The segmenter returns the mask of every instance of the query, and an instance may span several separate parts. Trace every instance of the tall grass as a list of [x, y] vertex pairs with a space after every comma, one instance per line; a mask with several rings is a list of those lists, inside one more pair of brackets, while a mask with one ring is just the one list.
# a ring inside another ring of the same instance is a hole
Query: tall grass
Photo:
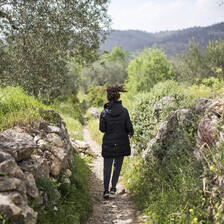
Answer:
[[40, 109], [47, 109], [47, 106], [44, 105], [39, 101], [33, 97], [28, 95], [19, 87], [7, 87], [3, 88], [0, 88], [0, 131], [18, 124], [22, 125], [26, 125], [36, 120], [40, 119]]
[[[101, 131], [100, 133], [99, 126], [99, 118], [93, 118], [89, 112], [90, 111], [87, 111], [86, 116], [86, 117], [88, 121], [87, 126], [91, 134], [93, 140], [99, 143], [100, 144], [102, 144], [103, 133]], [[98, 108], [100, 112], [102, 111], [102, 107], [101, 107], [99, 108]]]

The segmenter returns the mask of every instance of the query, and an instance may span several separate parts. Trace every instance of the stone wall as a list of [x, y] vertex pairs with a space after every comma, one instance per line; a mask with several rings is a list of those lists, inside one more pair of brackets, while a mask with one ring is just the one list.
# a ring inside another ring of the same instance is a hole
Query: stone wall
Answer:
[[[146, 161], [148, 157], [152, 157], [153, 151], [154, 146], [159, 144], [165, 146], [171, 139], [175, 139], [177, 141], [181, 141], [185, 136], [184, 130], [191, 124], [195, 124], [197, 130], [196, 143], [198, 143], [194, 146], [194, 153], [198, 160], [201, 156], [199, 150], [199, 149], [207, 145], [210, 147], [214, 146], [224, 141], [224, 129], [223, 125], [219, 131], [217, 131], [217, 128], [221, 121], [223, 121], [224, 112], [224, 98], [214, 101], [210, 99], [201, 98], [197, 101], [195, 109], [187, 109], [189, 108], [173, 111], [170, 113], [168, 119], [161, 124], [157, 131], [157, 134], [155, 138], [151, 139], [147, 146], [142, 155], [144, 160]], [[156, 103], [155, 112], [160, 113], [166, 103], [170, 103], [171, 100], [166, 101], [168, 98], [163, 97], [163, 104], [159, 102]], [[175, 132], [178, 129], [184, 132], [179, 132], [177, 137]], [[200, 120], [197, 124], [196, 120]], [[166, 155], [165, 157], [160, 159], [165, 159]]]
[[52, 117], [57, 119], [57, 125], [43, 120], [33, 124], [24, 128], [16, 127], [4, 131], [0, 133], [0, 215], [10, 220], [9, 223], [16, 223], [16, 220], [23, 220], [23, 223], [28, 224], [32, 224], [36, 223], [37, 217], [38, 214], [28, 205], [28, 196], [34, 198], [41, 204], [44, 200], [44, 193], [39, 190], [36, 185], [36, 180], [41, 177], [54, 178], [64, 173], [66, 176], [65, 181], [69, 183], [69, 176], [71, 176], [71, 172], [68, 168], [68, 164], [73, 161], [72, 150], [73, 150], [70, 139], [66, 129], [66, 125], [55, 111], [49, 111]]

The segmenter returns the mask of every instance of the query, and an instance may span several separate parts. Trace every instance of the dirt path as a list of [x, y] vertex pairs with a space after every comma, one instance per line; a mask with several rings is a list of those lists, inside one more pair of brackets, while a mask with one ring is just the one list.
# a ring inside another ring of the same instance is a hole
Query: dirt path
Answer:
[[93, 213], [87, 224], [115, 224], [113, 223], [122, 224], [134, 224], [139, 223], [132, 204], [130, 199], [130, 195], [126, 190], [124, 193], [124, 187], [120, 181], [117, 185], [118, 193], [112, 196], [107, 200], [102, 198], [103, 192], [103, 159], [101, 155], [101, 146], [96, 142], [92, 140], [89, 130], [85, 127], [83, 132], [84, 136], [84, 140], [89, 143], [90, 146], [97, 156], [93, 161], [91, 165], [93, 171], [90, 182], [92, 190], [93, 199], [94, 199]]

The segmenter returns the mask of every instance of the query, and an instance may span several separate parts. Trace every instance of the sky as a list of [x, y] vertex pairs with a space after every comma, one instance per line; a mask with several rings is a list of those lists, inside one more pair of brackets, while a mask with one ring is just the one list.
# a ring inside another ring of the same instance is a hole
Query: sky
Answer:
[[202, 27], [212, 25], [220, 22], [224, 22], [224, 4], [220, 6], [218, 3], [224, 2], [224, 1], [220, 0], [111, 0], [108, 12], [111, 17], [113, 22], [112, 27], [113, 29], [126, 30], [132, 29], [135, 30], [140, 30], [150, 32], [155, 32], [171, 30], [176, 30], [188, 28], [196, 26], [200, 26]]

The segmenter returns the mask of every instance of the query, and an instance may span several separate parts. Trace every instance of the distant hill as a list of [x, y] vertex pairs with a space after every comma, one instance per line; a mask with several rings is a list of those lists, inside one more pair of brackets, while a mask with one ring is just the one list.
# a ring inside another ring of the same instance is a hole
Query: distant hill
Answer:
[[155, 44], [160, 48], [163, 48], [168, 56], [173, 56], [182, 53], [186, 48], [186, 46], [192, 38], [202, 46], [207, 46], [208, 42], [220, 39], [224, 39], [224, 22], [206, 27], [195, 27], [181, 30], [173, 31], [166, 31], [155, 33], [150, 33], [138, 30], [125, 30], [127, 31], [116, 30], [110, 34], [108, 38], [105, 43], [101, 44], [101, 51], [109, 50], [110, 52], [114, 46], [119, 45], [125, 50], [128, 50], [130, 54], [137, 53], [141, 52], [144, 48], [148, 48]]

